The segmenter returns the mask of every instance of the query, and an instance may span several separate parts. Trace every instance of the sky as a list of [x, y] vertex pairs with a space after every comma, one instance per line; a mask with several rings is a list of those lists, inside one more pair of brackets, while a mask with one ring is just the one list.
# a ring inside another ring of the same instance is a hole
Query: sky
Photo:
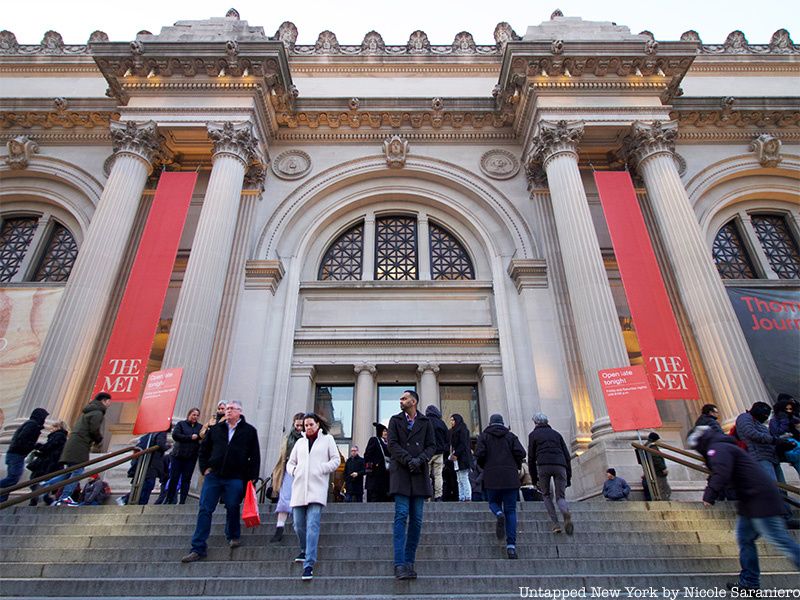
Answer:
[[0, 29], [12, 30], [21, 44], [38, 44], [46, 30], [52, 29], [61, 33], [66, 44], [84, 44], [92, 31], [99, 29], [106, 32], [112, 41], [131, 41], [140, 29], [158, 33], [162, 27], [178, 20], [200, 20], [215, 16], [221, 17], [233, 6], [250, 25], [262, 25], [267, 35], [273, 35], [282, 21], [291, 20], [299, 29], [298, 44], [313, 44], [322, 30], [334, 31], [340, 44], [359, 44], [368, 31], [377, 30], [387, 44], [405, 44], [412, 30], [423, 29], [433, 45], [450, 44], [456, 34], [463, 30], [470, 31], [478, 44], [493, 44], [493, 29], [498, 22], [508, 21], [519, 35], [524, 35], [527, 26], [540, 24], [558, 7], [567, 16], [579, 16], [586, 20], [611, 21], [630, 27], [633, 33], [650, 29], [658, 40], [676, 40], [686, 30], [695, 29], [705, 43], [722, 43], [731, 31], [741, 28], [750, 43], [768, 43], [773, 32], [780, 28], [787, 28], [797, 44], [800, 38], [800, 4], [791, 0], [693, 0], [649, 1], [552, 0], [546, 3], [534, 0], [463, 0], [456, 2], [445, 0], [306, 0], [284, 1], [255, 0], [193, 1], [136, 0], [124, 2], [109, 0], [35, 0], [29, 2], [5, 2], [0, 17]]

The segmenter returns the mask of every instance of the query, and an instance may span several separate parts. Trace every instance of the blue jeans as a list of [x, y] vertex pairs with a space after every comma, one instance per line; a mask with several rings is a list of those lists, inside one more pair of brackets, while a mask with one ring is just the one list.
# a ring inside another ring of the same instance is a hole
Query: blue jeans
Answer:
[[758, 460], [757, 462], [769, 477], [774, 481], [781, 483], [786, 483], [785, 477], [782, 469], [779, 463], [773, 463], [768, 460]]
[[166, 502], [173, 505], [176, 501], [176, 496], [179, 488], [180, 504], [185, 504], [189, 491], [192, 477], [197, 461], [197, 456], [185, 458], [179, 457], [174, 457], [171, 464]]
[[155, 476], [151, 477], [148, 477], [144, 479], [140, 492], [140, 495], [138, 503], [140, 505], [147, 505], [149, 501], [152, 492], [155, 486], [156, 480]]
[[[394, 562], [395, 566], [414, 563], [417, 548], [420, 538], [423, 519], [424, 501], [424, 496], [407, 496], [394, 494], [395, 510], [393, 534], [394, 550]], [[407, 522], [409, 527], [406, 533]]]
[[739, 586], [756, 588], [760, 587], [760, 570], [757, 551], [755, 542], [761, 535], [772, 545], [786, 555], [800, 572], [800, 545], [789, 535], [784, 518], [779, 516], [756, 518], [745, 517], [740, 515], [737, 519], [736, 530], [736, 537], [739, 548], [739, 557], [741, 568], [739, 579]]
[[[0, 488], [10, 487], [16, 485], [20, 480], [24, 472], [24, 462], [26, 456], [14, 453], [7, 453], [5, 459], [7, 467], [7, 473], [5, 478], [0, 481]], [[0, 495], [0, 502], [5, 502], [8, 498], [8, 494]]]
[[505, 520], [506, 540], [507, 548], [515, 548], [516, 538], [517, 519], [516, 512], [516, 504], [518, 493], [518, 489], [501, 489], [499, 490], [486, 490], [486, 494], [488, 499], [490, 509], [494, 515], [498, 516], [501, 514], [505, 514]]
[[293, 507], [293, 525], [298, 538], [300, 549], [305, 555], [304, 568], [311, 567], [315, 565], [317, 558], [318, 545], [322, 507], [322, 505], [317, 503], [312, 503], [305, 506]]
[[210, 532], [212, 517], [213, 513], [221, 498], [226, 508], [226, 519], [225, 534], [227, 541], [239, 539], [241, 530], [240, 521], [240, 506], [244, 493], [244, 482], [240, 479], [218, 477], [212, 472], [207, 475], [204, 481], [199, 502], [200, 506], [196, 528], [191, 541], [192, 551], [202, 556], [207, 554], [207, 542]]
[[[84, 468], [79, 468], [74, 471], [54, 477], [47, 481], [41, 486], [45, 487], [66, 480], [79, 475], [83, 473]], [[77, 481], [63, 487], [62, 492], [57, 500], [60, 501], [64, 500], [72, 495], [78, 485]], [[68, 467], [72, 465], [66, 464], [65, 467]]]

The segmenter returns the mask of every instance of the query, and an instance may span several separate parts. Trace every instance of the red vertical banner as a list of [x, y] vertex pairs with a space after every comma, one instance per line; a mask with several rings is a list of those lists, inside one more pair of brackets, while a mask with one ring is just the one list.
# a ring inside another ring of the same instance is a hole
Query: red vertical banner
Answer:
[[680, 333], [630, 177], [627, 172], [595, 172], [595, 180], [611, 238], [631, 314], [640, 344], [648, 379], [656, 399], [698, 399], [699, 395]]
[[197, 177], [196, 173], [163, 172], [160, 178], [135, 259], [94, 388], [94, 393], [105, 391], [111, 394], [114, 401], [136, 401], [142, 385], [150, 352], [168, 287], [180, 240]]

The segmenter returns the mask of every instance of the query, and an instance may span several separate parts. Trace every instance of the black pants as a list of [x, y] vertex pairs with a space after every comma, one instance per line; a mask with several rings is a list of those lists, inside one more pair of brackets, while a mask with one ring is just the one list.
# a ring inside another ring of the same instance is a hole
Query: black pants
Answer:
[[167, 498], [166, 503], [171, 504], [175, 503], [177, 488], [180, 481], [180, 504], [185, 504], [189, 491], [191, 480], [197, 460], [197, 456], [184, 458], [180, 457], [173, 457], [170, 470]]

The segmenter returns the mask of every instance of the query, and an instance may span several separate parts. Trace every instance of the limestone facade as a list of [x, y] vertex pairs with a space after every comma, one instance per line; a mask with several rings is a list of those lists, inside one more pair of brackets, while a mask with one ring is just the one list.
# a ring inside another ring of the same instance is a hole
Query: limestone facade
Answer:
[[[197, 170], [200, 174], [148, 368], [183, 366], [185, 373], [176, 419], [198, 404], [208, 414], [220, 399], [238, 399], [262, 436], [265, 472], [272, 468], [280, 438], [294, 413], [333, 407], [340, 444], [366, 445], [373, 423], [396, 411], [397, 388], [412, 387], [446, 413], [464, 411], [477, 432], [494, 412], [502, 413], [513, 430], [526, 437], [533, 412], [545, 412], [576, 451], [574, 496], [595, 494], [607, 465], [638, 481], [627, 434], [613, 434], [595, 372], [641, 359], [592, 174], [593, 169], [631, 169], [702, 396], [701, 400], [660, 402], [664, 437], [679, 444], [704, 401], [718, 404], [727, 423], [756, 400], [770, 399], [725, 293], [725, 286], [742, 281], [721, 277], [711, 252], [722, 229], [734, 223], [752, 272], [744, 285], [798, 290], [798, 275], [776, 269], [752, 224], [754, 213], [779, 217], [795, 250], [800, 240], [800, 102], [797, 91], [800, 49], [782, 29], [766, 44], [750, 44], [738, 30], [720, 44], [705, 44], [693, 30], [670, 42], [611, 23], [589, 22], [559, 14], [519, 35], [506, 22], [496, 25], [493, 45], [477, 45], [468, 31], [457, 34], [451, 45], [432, 45], [423, 30], [413, 32], [405, 45], [387, 45], [378, 32], [368, 32], [361, 44], [344, 45], [328, 30], [312, 45], [299, 45], [297, 28], [287, 21], [271, 36], [231, 12], [225, 17], [177, 23], [125, 43], [95, 31], [86, 45], [69, 45], [51, 30], [38, 45], [21, 45], [10, 31], [0, 36], [0, 222], [6, 231], [23, 216], [39, 223], [0, 287], [8, 296], [32, 289], [64, 288], [54, 314], [17, 372], [22, 384], [2, 397], [4, 441], [34, 406], [45, 406], [53, 418], [71, 420], [85, 403], [96, 373], [160, 170]], [[66, 283], [33, 277], [51, 221], [68, 229], [78, 250]], [[108, 439], [120, 444], [129, 437], [137, 407], [125, 404], [110, 411]], [[688, 473], [673, 474], [691, 489]]]

